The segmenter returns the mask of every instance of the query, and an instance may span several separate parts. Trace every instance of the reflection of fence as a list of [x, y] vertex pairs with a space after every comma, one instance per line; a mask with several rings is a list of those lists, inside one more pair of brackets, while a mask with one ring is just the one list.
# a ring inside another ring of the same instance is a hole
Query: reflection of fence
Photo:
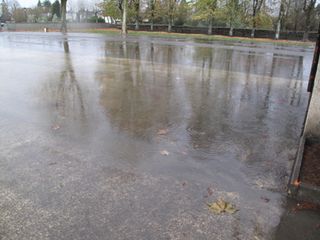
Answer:
[[[46, 27], [54, 31], [60, 31], [60, 23], [21, 23], [17, 24], [9, 23], [8, 28], [9, 31], [42, 31]], [[69, 23], [68, 28], [72, 31], [88, 29], [116, 28], [120, 28], [120, 25], [111, 24], [107, 23]], [[172, 32], [183, 33], [206, 34], [209, 30], [205, 27], [175, 26], [172, 27]], [[293, 32], [295, 31], [284, 31], [280, 33], [280, 39], [297, 40], [302, 40], [303, 36], [303, 31]], [[255, 30], [255, 37], [260, 38], [275, 38], [275, 30]], [[234, 29], [234, 36], [239, 37], [250, 37], [251, 33], [251, 29]], [[229, 35], [229, 28], [219, 28], [217, 27], [212, 30], [212, 35]], [[163, 24], [154, 24], [154, 31], [167, 31], [167, 25]], [[150, 24], [142, 24], [138, 27], [143, 31], [150, 31]], [[317, 37], [317, 32], [310, 32], [309, 36], [309, 40], [315, 41]], [[135, 25], [129, 23], [128, 28], [134, 31]]]

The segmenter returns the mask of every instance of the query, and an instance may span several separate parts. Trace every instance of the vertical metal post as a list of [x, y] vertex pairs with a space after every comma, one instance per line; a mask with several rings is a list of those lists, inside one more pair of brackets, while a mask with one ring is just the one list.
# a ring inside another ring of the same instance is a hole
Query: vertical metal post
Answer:
[[314, 52], [313, 60], [310, 74], [309, 79], [308, 88], [308, 92], [312, 92], [314, 84], [315, 76], [316, 76], [319, 59], [320, 49], [320, 22], [319, 24], [318, 31], [315, 49]]

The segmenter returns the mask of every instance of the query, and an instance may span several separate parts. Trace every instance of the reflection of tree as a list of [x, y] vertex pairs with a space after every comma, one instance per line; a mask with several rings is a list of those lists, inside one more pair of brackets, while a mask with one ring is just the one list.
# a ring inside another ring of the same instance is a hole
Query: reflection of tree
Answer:
[[272, 59], [271, 68], [269, 72], [269, 74], [264, 74], [264, 81], [267, 81], [267, 88], [265, 92], [264, 103], [264, 108], [269, 108], [270, 99], [270, 95], [272, 87], [273, 80], [272, 78], [274, 75], [277, 62], [277, 55], [275, 54], [273, 54]]
[[[294, 112], [290, 111], [285, 111], [288, 101], [284, 101], [284, 97], [288, 92], [284, 83], [289, 82], [290, 74], [288, 70], [288, 62], [293, 63], [292, 58], [282, 58], [278, 54], [273, 54], [271, 58], [267, 55], [260, 55], [254, 52], [244, 54], [238, 51], [229, 50], [224, 50], [220, 52], [215, 49], [211, 51], [207, 47], [203, 52], [199, 51], [195, 53], [194, 58], [201, 63], [201, 67], [198, 71], [198, 76], [191, 76], [195, 78], [186, 85], [191, 106], [191, 118], [189, 119], [188, 128], [192, 144], [204, 148], [214, 149], [218, 152], [220, 147], [225, 150], [225, 142], [232, 146], [241, 155], [241, 159], [250, 160], [249, 156], [264, 156], [269, 154], [264, 145], [259, 144], [253, 145], [254, 139], [264, 137], [265, 144], [273, 147], [276, 152], [282, 147], [275, 147], [272, 144], [276, 135], [286, 136], [293, 133], [292, 126], [299, 123], [292, 120]], [[301, 98], [301, 91], [296, 92], [296, 99]], [[225, 71], [216, 71], [217, 65]], [[295, 68], [301, 69], [298, 63]], [[220, 56], [215, 59], [215, 55]], [[291, 123], [284, 126], [285, 123]]]
[[187, 89], [189, 93], [192, 111], [192, 114], [187, 127], [191, 138], [192, 145], [196, 147], [209, 148], [219, 132], [225, 130], [226, 123], [224, 120], [229, 112], [227, 110], [229, 107], [229, 97], [230, 95], [228, 91], [229, 85], [229, 77], [227, 72], [225, 80], [220, 80], [224, 73], [220, 72], [213, 72], [213, 65], [221, 63], [220, 67], [228, 72], [232, 66], [229, 61], [233, 59], [229, 52], [223, 51], [218, 51], [212, 48], [203, 48], [198, 50], [195, 56], [196, 59], [201, 59], [201, 67], [200, 74], [191, 75], [194, 79], [187, 84]]
[[[61, 68], [60, 73], [56, 79], [54, 76], [49, 76], [50, 81], [47, 81], [44, 87], [45, 92], [45, 96], [51, 104], [50, 105], [53, 109], [50, 110], [50, 113], [54, 126], [62, 127], [64, 125], [68, 125], [68, 128], [73, 127], [82, 127], [86, 119], [85, 114], [85, 105], [81, 87], [77, 79], [72, 62], [71, 56], [69, 52], [69, 45], [67, 39], [64, 39], [63, 44], [64, 54]], [[78, 126], [79, 123], [82, 126]]]
[[[151, 134], [155, 133], [158, 128], [167, 127], [170, 125], [170, 119], [176, 116], [170, 113], [177, 114], [178, 110], [172, 102], [173, 98], [171, 82], [174, 77], [169, 77], [172, 71], [170, 62], [171, 56], [171, 50], [166, 51], [168, 65], [158, 65], [156, 66], [151, 63], [141, 61], [141, 47], [137, 44], [130, 44], [124, 43], [121, 45], [118, 44], [117, 49], [110, 49], [109, 43], [107, 51], [121, 52], [126, 47], [128, 58], [120, 59], [108, 59], [107, 64], [111, 64], [114, 67], [111, 69], [101, 66], [104, 69], [110, 69], [101, 71], [97, 76], [102, 88], [100, 101], [106, 110], [111, 123], [118, 128], [137, 136], [147, 137]], [[153, 51], [151, 46], [150, 50]]]
[[[303, 71], [303, 58], [301, 55], [294, 65], [292, 73], [295, 75], [290, 79], [293, 79], [293, 86], [290, 99], [290, 105], [294, 105], [299, 106], [301, 102], [301, 98], [303, 87], [303, 79], [302, 75]], [[289, 88], [292, 84], [291, 80], [289, 84]]]
[[84, 119], [85, 115], [85, 111], [82, 93], [81, 89], [78, 82], [76, 78], [69, 51], [69, 45], [67, 40], [64, 40], [64, 49], [65, 53], [64, 57], [65, 61], [64, 68], [61, 72], [57, 90], [57, 94], [56, 109], [60, 116], [65, 116], [69, 114], [75, 114], [75, 117], [80, 117], [80, 119]]
[[[127, 44], [127, 58], [121, 59], [108, 58], [97, 75], [101, 88], [100, 103], [105, 109], [111, 125], [118, 129], [134, 136], [147, 137], [156, 132], [157, 128], [167, 127], [173, 124], [180, 126], [176, 131], [177, 139], [187, 146], [202, 149], [194, 151], [188, 151], [194, 159], [220, 160], [210, 166], [223, 167], [227, 176], [231, 172], [230, 178], [239, 179], [244, 176], [245, 181], [253, 181], [257, 178], [264, 184], [272, 186], [284, 182], [282, 178], [287, 171], [287, 161], [290, 157], [290, 152], [295, 146], [292, 142], [298, 137], [297, 130], [302, 123], [303, 118], [299, 116], [299, 108], [289, 105], [288, 101], [282, 101], [288, 92], [287, 84], [290, 80], [290, 68], [294, 62], [294, 57], [285, 58], [276, 54], [262, 54], [210, 48], [185, 47], [181, 55], [178, 48], [170, 46], [145, 45]], [[115, 44], [118, 49], [106, 49], [119, 54], [125, 47]], [[296, 68], [301, 69], [302, 61], [297, 61]], [[260, 231], [260, 224], [256, 224], [258, 231]], [[301, 92], [297, 91], [297, 96], [301, 97]], [[181, 107], [186, 110], [182, 115]], [[246, 163], [241, 165], [240, 160]], [[193, 50], [187, 52], [188, 48]]]
[[[293, 117], [294, 111], [288, 112], [284, 111], [279, 113], [279, 109], [284, 109], [284, 105], [290, 102], [282, 102], [288, 92], [284, 85], [289, 82], [288, 61], [292, 67], [293, 57], [283, 57], [276, 54], [260, 54], [256, 52], [246, 52], [237, 50], [189, 46], [182, 47], [178, 46], [160, 45], [153, 43], [126, 43], [126, 48], [121, 43], [106, 43], [107, 63], [113, 68], [104, 66], [98, 77], [102, 86], [101, 97], [100, 101], [107, 111], [108, 116], [112, 124], [118, 128], [140, 136], [149, 135], [150, 131], [155, 132], [159, 128], [174, 124], [180, 124], [187, 127], [188, 136], [192, 145], [208, 149], [219, 147], [224, 141], [232, 145], [240, 154], [252, 151], [260, 151], [257, 156], [268, 154], [263, 145], [258, 145], [252, 150], [253, 139], [264, 137], [268, 145], [272, 146], [272, 139], [268, 139], [269, 134], [274, 137], [277, 131], [284, 135], [292, 132], [291, 125], [287, 128], [280, 125]], [[177, 116], [183, 112], [186, 122], [180, 123], [176, 122]], [[281, 124], [275, 123], [281, 118]], [[122, 51], [127, 48], [125, 55]], [[302, 94], [297, 92], [297, 97]]]

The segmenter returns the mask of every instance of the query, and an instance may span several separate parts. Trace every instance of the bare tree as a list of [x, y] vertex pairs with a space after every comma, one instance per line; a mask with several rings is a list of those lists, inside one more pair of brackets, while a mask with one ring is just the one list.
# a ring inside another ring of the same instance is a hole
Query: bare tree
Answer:
[[[153, 31], [154, 29], [154, 23], [155, 19], [161, 17], [165, 15], [164, 12], [164, 8], [163, 4], [165, 4], [159, 0], [147, 0], [147, 7], [144, 12], [144, 17], [150, 20], [150, 30]], [[141, 5], [143, 6], [144, 2], [142, 1]]]
[[139, 17], [140, 9], [140, 0], [132, 0], [133, 7], [134, 11], [135, 25], [135, 30], [139, 30], [139, 21], [140, 15]]
[[122, 36], [126, 36], [127, 34], [127, 20], [128, 4], [128, 0], [118, 0], [118, 6], [121, 12], [122, 16], [122, 27], [121, 32]]
[[66, 33], [67, 31], [66, 15], [67, 0], [61, 0], [61, 32]]
[[291, 4], [292, 4], [292, 0], [286, 0], [287, 2], [285, 3], [287, 3], [286, 7], [286, 11], [284, 16], [282, 20], [282, 27], [285, 31], [286, 29], [286, 24], [290, 14]]
[[224, 9], [225, 11], [222, 13], [224, 14], [228, 24], [230, 28], [229, 31], [229, 36], [233, 36], [233, 31], [236, 24], [240, 22], [241, 15], [245, 14], [244, 13], [244, 12], [242, 9], [242, 8], [241, 4], [239, 0], [227, 0], [226, 3], [226, 5]]
[[279, 39], [280, 35], [281, 26], [287, 11], [287, 4], [286, 0], [281, 0], [280, 4], [279, 13], [277, 21], [276, 31], [275, 38], [277, 40]]
[[149, 4], [150, 20], [150, 30], [152, 31], [154, 30], [154, 26], [155, 10], [156, 10], [155, 7], [155, 0], [149, 0]]
[[305, 17], [305, 29], [303, 37], [303, 40], [306, 41], [308, 40], [309, 33], [311, 25], [311, 18], [315, 8], [316, 0], [304, 0], [303, 9]]
[[194, 5], [196, 11], [192, 19], [204, 21], [202, 20], [208, 21], [208, 34], [210, 35], [212, 34], [213, 22], [215, 14], [217, 9], [218, 1], [216, 0], [197, 0]]
[[253, 1], [252, 4], [253, 2], [252, 9], [253, 7], [252, 16], [252, 27], [251, 36], [253, 39], [255, 35], [256, 25], [256, 20], [258, 19], [256, 19], [260, 12], [262, 6], [264, 2], [264, 0], [251, 0]]
[[168, 32], [171, 32], [176, 12], [176, 8], [178, 3], [178, 0], [165, 0], [165, 2], [167, 9], [166, 9], [168, 21]]
[[3, 0], [2, 1], [0, 5], [1, 14], [0, 15], [0, 21], [6, 22], [4, 21], [10, 21], [11, 19], [11, 13], [10, 15], [8, 4]]

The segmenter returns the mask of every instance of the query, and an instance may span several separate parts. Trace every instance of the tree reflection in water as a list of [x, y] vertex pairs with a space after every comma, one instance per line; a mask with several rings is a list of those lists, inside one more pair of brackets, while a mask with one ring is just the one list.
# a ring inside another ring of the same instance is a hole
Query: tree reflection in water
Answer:
[[86, 122], [86, 115], [84, 99], [81, 87], [77, 79], [74, 69], [68, 41], [67, 36], [63, 40], [64, 57], [64, 61], [61, 67], [58, 80], [51, 76], [49, 78], [50, 81], [47, 81], [44, 87], [46, 89], [45, 96], [52, 104], [53, 108], [50, 113], [54, 130], [55, 129], [61, 128], [66, 125], [68, 126], [64, 130], [73, 129], [81, 131], [85, 129], [83, 127]]
[[[102, 66], [102, 70], [97, 73], [97, 78], [101, 85], [101, 97], [100, 101], [102, 105], [107, 111], [110, 122], [119, 129], [124, 130], [132, 135], [141, 137], [148, 138], [156, 132], [158, 128], [167, 127], [170, 123], [168, 117], [171, 112], [179, 113], [177, 106], [170, 104], [171, 99], [174, 98], [172, 89], [164, 87], [162, 79], [166, 79], [166, 85], [170, 85], [172, 80], [170, 76], [170, 65], [162, 71], [157, 67], [147, 64], [141, 63], [141, 49], [139, 45], [134, 46], [130, 45], [128, 46], [126, 42], [122, 42], [121, 44], [117, 45], [112, 44], [108, 51], [114, 51], [115, 55], [121, 57], [107, 60], [107, 65], [112, 67]], [[170, 59], [170, 51], [168, 48], [168, 56]], [[152, 44], [150, 50], [152, 53]]]
[[[266, 134], [270, 131], [286, 131], [286, 127], [278, 129], [267, 119], [273, 119], [280, 114], [284, 122], [292, 118], [291, 111], [274, 111], [276, 105], [292, 105], [299, 106], [303, 88], [300, 74], [303, 67], [302, 58], [288, 57], [276, 54], [264, 54], [253, 52], [245, 52], [228, 49], [220, 49], [190, 46], [181, 47], [140, 42], [118, 42], [108, 41], [105, 45], [106, 64], [101, 67], [96, 75], [101, 85], [101, 103], [105, 109], [112, 124], [135, 135], [145, 136], [161, 127], [185, 126], [192, 145], [202, 148], [210, 148], [217, 146], [216, 141], [230, 137], [230, 142], [238, 142], [233, 136], [238, 133], [241, 140], [243, 131], [252, 132], [256, 128], [256, 134]], [[294, 67], [294, 71], [288, 71], [287, 66]], [[291, 91], [285, 90], [288, 84]], [[294, 76], [290, 76], [291, 72], [295, 72]]]
[[73, 117], [77, 118], [84, 119], [85, 115], [85, 111], [82, 92], [76, 77], [72, 63], [69, 51], [69, 44], [66, 38], [63, 43], [65, 54], [64, 58], [65, 60], [64, 68], [61, 73], [57, 91], [57, 96], [56, 107], [57, 111], [61, 116], [65, 116], [70, 113], [75, 115]]

